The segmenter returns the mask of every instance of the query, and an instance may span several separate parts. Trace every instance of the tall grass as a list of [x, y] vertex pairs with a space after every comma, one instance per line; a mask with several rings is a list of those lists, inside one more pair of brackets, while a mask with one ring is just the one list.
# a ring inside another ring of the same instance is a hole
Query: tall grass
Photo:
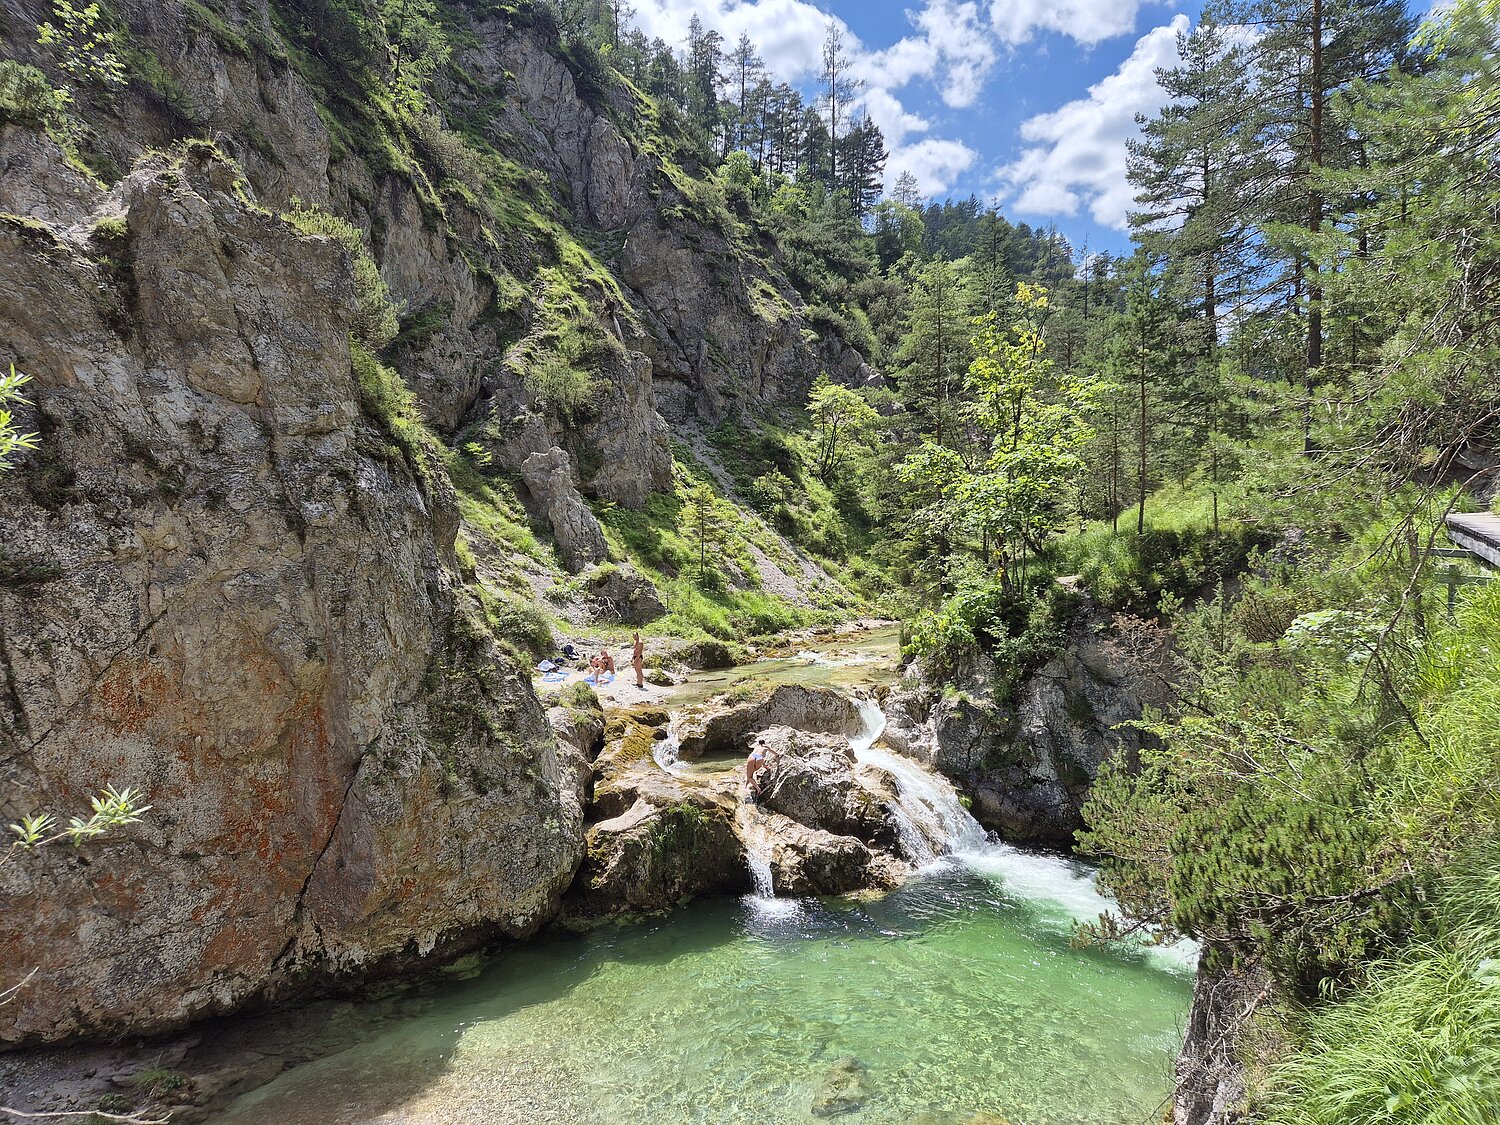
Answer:
[[1433, 932], [1398, 958], [1376, 964], [1366, 972], [1363, 987], [1349, 999], [1324, 1005], [1306, 1019], [1297, 1053], [1273, 1072], [1268, 1121], [1280, 1125], [1491, 1125], [1500, 1120], [1500, 842], [1492, 838], [1476, 849], [1460, 869], [1443, 880]]
[[1500, 798], [1500, 582], [1466, 597], [1453, 627], [1433, 639], [1418, 660], [1413, 679], [1414, 718], [1422, 736], [1407, 738], [1388, 762], [1379, 794], [1394, 825], [1407, 821], [1415, 837], [1448, 844], [1468, 840], [1468, 847], [1442, 870], [1427, 925], [1400, 954], [1367, 967], [1348, 996], [1318, 1005], [1302, 1019], [1296, 1052], [1272, 1074], [1268, 1120], [1276, 1125], [1493, 1125], [1500, 1120], [1500, 836], [1495, 819]]

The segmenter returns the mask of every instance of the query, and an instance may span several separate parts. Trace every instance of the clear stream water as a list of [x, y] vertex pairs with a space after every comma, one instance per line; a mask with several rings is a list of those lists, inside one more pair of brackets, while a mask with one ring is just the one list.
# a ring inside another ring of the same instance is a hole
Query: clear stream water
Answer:
[[[861, 1106], [832, 1120], [869, 1125], [982, 1123], [1020, 1125], [1145, 1125], [1159, 1121], [1191, 994], [1190, 956], [1174, 949], [1074, 950], [1068, 945], [1071, 924], [1106, 909], [1085, 864], [989, 843], [945, 782], [906, 760], [869, 746], [878, 732], [878, 709], [868, 707], [867, 731], [853, 742], [858, 756], [895, 772], [911, 827], [949, 851], [892, 894], [828, 900], [770, 900], [760, 878], [756, 895], [698, 902], [661, 921], [602, 929], [586, 936], [548, 936], [503, 956], [476, 977], [427, 991], [405, 1016], [337, 1054], [295, 1069], [237, 1102], [219, 1121], [239, 1125], [353, 1125], [357, 1123], [576, 1123], [580, 1125], [810, 1123], [819, 1092], [854, 1059], [863, 1073]], [[847, 688], [864, 665], [843, 663], [848, 647], [826, 657], [808, 653], [783, 671], [807, 667], [823, 682]]]

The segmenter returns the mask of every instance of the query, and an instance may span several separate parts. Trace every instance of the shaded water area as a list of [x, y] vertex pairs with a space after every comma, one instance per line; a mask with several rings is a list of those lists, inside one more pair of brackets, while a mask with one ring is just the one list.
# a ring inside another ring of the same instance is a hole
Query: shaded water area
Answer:
[[[430, 987], [403, 1008], [407, 1014], [339, 1053], [297, 1068], [235, 1103], [219, 1122], [309, 1125], [373, 1122], [578, 1123], [802, 1123], [824, 1120], [814, 1109], [842, 1111], [833, 1120], [867, 1123], [1006, 1121], [1014, 1125], [1142, 1125], [1159, 1120], [1192, 989], [1188, 956], [1171, 950], [1074, 950], [1068, 945], [1072, 923], [1105, 909], [1086, 866], [1066, 858], [1024, 853], [985, 839], [945, 780], [875, 747], [879, 709], [862, 702], [868, 729], [853, 741], [857, 756], [895, 771], [907, 814], [927, 836], [941, 835], [950, 851], [891, 894], [823, 900], [768, 898], [768, 872], [757, 895], [700, 901], [661, 921], [603, 928], [585, 936], [553, 934], [506, 954], [473, 979]], [[849, 691], [889, 678], [894, 665], [894, 633], [830, 640], [819, 649], [685, 684], [673, 706], [699, 701], [745, 678], [824, 684]]]

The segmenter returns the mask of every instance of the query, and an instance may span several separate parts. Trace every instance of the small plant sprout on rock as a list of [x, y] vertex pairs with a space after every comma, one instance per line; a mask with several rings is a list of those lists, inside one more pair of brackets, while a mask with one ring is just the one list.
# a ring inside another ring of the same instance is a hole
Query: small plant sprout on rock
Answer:
[[139, 804], [139, 795], [130, 787], [118, 791], [111, 785], [106, 785], [99, 794], [91, 798], [92, 813], [87, 817], [71, 817], [66, 827], [60, 826], [56, 817], [50, 813], [30, 814], [7, 827], [17, 837], [0, 858], [0, 865], [9, 862], [18, 851], [29, 850], [60, 842], [70, 842], [77, 846], [112, 829], [136, 823], [151, 806]]

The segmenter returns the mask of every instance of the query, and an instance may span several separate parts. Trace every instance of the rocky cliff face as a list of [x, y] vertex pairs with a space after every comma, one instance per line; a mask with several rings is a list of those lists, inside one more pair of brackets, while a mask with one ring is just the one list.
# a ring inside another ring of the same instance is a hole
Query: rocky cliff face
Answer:
[[1256, 1009], [1271, 996], [1270, 978], [1261, 970], [1235, 968], [1223, 960], [1216, 960], [1211, 950], [1206, 950], [1199, 964], [1185, 1042], [1177, 1062], [1173, 1125], [1234, 1125], [1247, 1119], [1248, 1062]]
[[920, 665], [910, 668], [905, 682], [892, 691], [883, 705], [889, 722], [882, 741], [892, 749], [930, 764], [956, 780], [971, 795], [973, 816], [984, 826], [1013, 842], [1070, 846], [1075, 832], [1082, 827], [1081, 809], [1104, 761], [1139, 752], [1141, 733], [1125, 725], [1141, 717], [1143, 697], [1150, 702], [1159, 682], [1142, 675], [1136, 658], [1114, 641], [1108, 618], [1085, 608], [1076, 614], [1058, 653], [1011, 690], [1001, 669], [984, 652], [969, 652], [953, 676], [939, 684]]
[[[553, 914], [583, 855], [582, 805], [590, 774], [581, 748], [555, 737], [534, 694], [486, 629], [454, 567], [460, 517], [441, 457], [365, 404], [350, 345], [358, 296], [345, 251], [276, 217], [295, 206], [336, 212], [362, 230], [401, 314], [402, 332], [382, 356], [413, 392], [430, 427], [508, 473], [576, 570], [600, 559], [605, 541], [584, 497], [637, 505], [672, 481], [666, 416], [704, 420], [801, 399], [820, 366], [849, 381], [869, 377], [856, 353], [810, 337], [791, 286], [750, 252], [748, 233], [674, 167], [632, 94], [590, 91], [525, 7], [460, 6], [459, 47], [435, 94], [490, 147], [466, 148], [438, 117], [376, 122], [351, 77], [357, 64], [332, 24], [340, 6], [235, 0], [203, 6], [115, 0], [110, 16], [136, 61], [127, 87], [77, 83], [73, 105], [102, 188], [36, 129], [0, 125], [0, 363], [13, 360], [35, 380], [20, 424], [42, 438], [0, 481], [5, 536], [0, 558], [0, 820], [45, 808], [77, 812], [98, 783], [137, 787], [154, 805], [144, 824], [82, 851], [52, 849], [0, 867], [2, 986], [37, 967], [0, 1036], [29, 1041], [153, 1029], [500, 935], [526, 935]], [[64, 79], [34, 37], [48, 0], [0, 0], [4, 53]], [[561, 405], [533, 376], [548, 356], [587, 375], [582, 401]]]
[[[456, 54], [434, 81], [434, 100], [499, 155], [475, 154], [434, 113], [399, 124], [374, 117], [355, 79], [359, 51], [334, 37], [359, 35], [332, 15], [338, 9], [261, 0], [224, 0], [210, 19], [205, 6], [117, 0], [111, 6], [131, 47], [160, 66], [159, 77], [116, 90], [82, 87], [77, 102], [106, 161], [127, 169], [144, 152], [182, 138], [209, 136], [241, 165], [258, 199], [276, 209], [295, 202], [340, 213], [364, 230], [406, 326], [389, 357], [437, 430], [480, 445], [499, 468], [519, 475], [526, 458], [560, 448], [572, 464], [571, 490], [634, 507], [672, 483], [667, 419], [708, 422], [802, 401], [820, 368], [851, 384], [875, 378], [856, 351], [809, 331], [796, 290], [767, 263], [766, 250], [724, 207], [714, 190], [672, 164], [675, 142], [661, 133], [650, 110], [624, 84], [598, 88], [580, 80], [545, 24], [525, 3], [509, 8], [454, 4]], [[0, 6], [0, 32], [17, 58], [50, 67], [31, 30], [51, 13], [49, 0], [8, 0]], [[589, 374], [586, 404], [558, 404], [528, 376], [550, 357]], [[544, 522], [557, 508], [552, 497], [527, 497]]]
[[[444, 477], [362, 415], [349, 349], [354, 284], [343, 251], [253, 207], [235, 170], [205, 151], [146, 164], [107, 195], [63, 190], [32, 209], [52, 221], [0, 220], [0, 346], [35, 378], [22, 424], [42, 434], [41, 447], [0, 478], [5, 524], [0, 583], [3, 757], [0, 818], [38, 810], [80, 811], [95, 785], [136, 786], [154, 805], [144, 824], [82, 850], [50, 848], [0, 866], [5, 983], [38, 969], [6, 1014], [4, 1038], [47, 1039], [128, 1028], [152, 1031], [330, 976], [370, 970], [498, 934], [528, 934], [552, 913], [581, 856], [581, 782], [528, 685], [471, 617], [449, 568], [458, 519]], [[35, 139], [5, 131], [0, 161], [22, 160]]]

